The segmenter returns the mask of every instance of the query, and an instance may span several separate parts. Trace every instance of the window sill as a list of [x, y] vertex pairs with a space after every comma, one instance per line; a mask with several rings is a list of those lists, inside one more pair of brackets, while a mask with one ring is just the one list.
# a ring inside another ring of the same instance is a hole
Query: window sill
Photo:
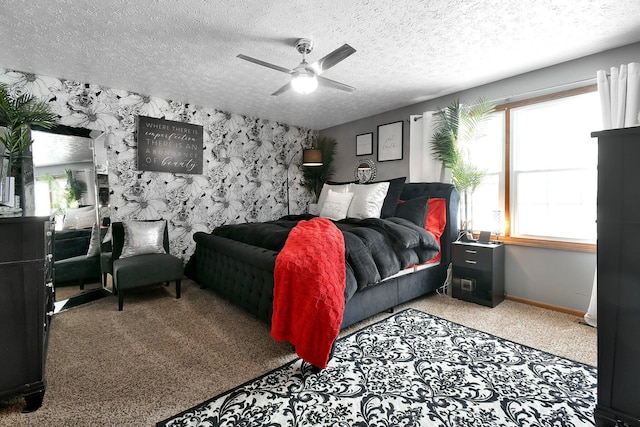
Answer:
[[596, 244], [586, 243], [565, 242], [563, 241], [523, 238], [518, 238], [505, 236], [501, 236], [499, 240], [508, 245], [513, 245], [551, 249], [568, 251], [592, 253], [596, 253]]

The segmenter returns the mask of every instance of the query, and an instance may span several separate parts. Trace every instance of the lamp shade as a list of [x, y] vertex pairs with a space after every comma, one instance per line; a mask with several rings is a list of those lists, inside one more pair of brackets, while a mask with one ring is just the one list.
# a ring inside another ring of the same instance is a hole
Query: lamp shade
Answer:
[[322, 155], [322, 151], [319, 149], [303, 149], [303, 166], [322, 166], [323, 162]]

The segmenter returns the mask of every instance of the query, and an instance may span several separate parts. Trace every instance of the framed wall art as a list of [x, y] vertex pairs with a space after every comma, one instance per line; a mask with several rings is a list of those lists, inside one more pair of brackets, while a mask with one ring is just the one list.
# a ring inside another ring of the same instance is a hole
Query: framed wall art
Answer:
[[373, 133], [373, 132], [356, 135], [356, 156], [365, 155], [369, 155], [373, 154]]
[[378, 126], [378, 150], [377, 159], [379, 162], [384, 161], [401, 160], [403, 155], [403, 121], [398, 121]]
[[138, 116], [138, 129], [137, 136], [138, 148], [137, 159], [138, 169], [144, 171], [151, 171], [190, 174], [202, 174], [203, 168], [203, 126], [143, 116]]

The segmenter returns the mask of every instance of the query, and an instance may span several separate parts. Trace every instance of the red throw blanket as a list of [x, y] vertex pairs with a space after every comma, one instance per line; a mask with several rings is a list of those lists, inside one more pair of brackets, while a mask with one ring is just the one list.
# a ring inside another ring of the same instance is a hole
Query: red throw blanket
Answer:
[[295, 347], [296, 353], [304, 360], [320, 368], [326, 368], [333, 344], [339, 333], [344, 311], [344, 294], [346, 283], [345, 248], [342, 232], [329, 220], [322, 218], [314, 218], [308, 221], [300, 221], [290, 232], [283, 248], [277, 256], [274, 274], [274, 294], [271, 336], [278, 341], [290, 341]]

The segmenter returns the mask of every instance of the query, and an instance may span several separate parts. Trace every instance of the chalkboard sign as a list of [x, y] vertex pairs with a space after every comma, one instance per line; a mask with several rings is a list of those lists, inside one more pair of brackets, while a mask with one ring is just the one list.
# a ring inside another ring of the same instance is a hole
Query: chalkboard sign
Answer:
[[137, 161], [139, 170], [191, 174], [202, 174], [203, 168], [203, 126], [142, 116], [138, 116], [138, 152]]

